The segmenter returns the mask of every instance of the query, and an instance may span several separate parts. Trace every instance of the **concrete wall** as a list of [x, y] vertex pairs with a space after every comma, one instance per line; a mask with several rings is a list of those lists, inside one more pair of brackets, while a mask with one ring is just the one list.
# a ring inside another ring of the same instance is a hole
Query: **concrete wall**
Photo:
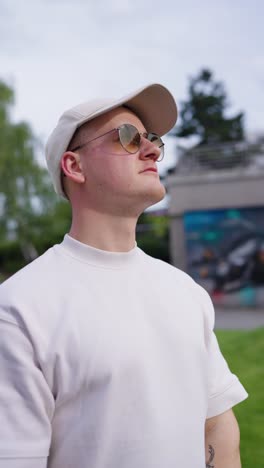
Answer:
[[183, 220], [182, 216], [175, 216], [171, 218], [170, 227], [170, 254], [174, 265], [183, 270], [186, 270], [186, 265], [187, 261], [186, 261], [185, 238]]

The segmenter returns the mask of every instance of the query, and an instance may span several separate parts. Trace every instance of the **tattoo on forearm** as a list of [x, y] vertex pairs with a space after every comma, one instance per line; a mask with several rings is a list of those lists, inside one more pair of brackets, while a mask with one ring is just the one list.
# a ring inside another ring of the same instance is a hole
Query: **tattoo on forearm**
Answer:
[[206, 463], [206, 468], [214, 468], [214, 464], [213, 466], [211, 463], [213, 460], [215, 453], [214, 449], [213, 448], [210, 444], [209, 446], [209, 458], [207, 462]]

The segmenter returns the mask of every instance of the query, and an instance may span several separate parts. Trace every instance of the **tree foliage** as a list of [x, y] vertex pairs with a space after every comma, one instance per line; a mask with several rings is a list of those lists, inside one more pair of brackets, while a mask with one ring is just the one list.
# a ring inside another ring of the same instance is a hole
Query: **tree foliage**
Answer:
[[169, 240], [169, 219], [167, 215], [163, 214], [157, 214], [150, 211], [145, 211], [139, 218], [137, 228], [137, 242], [138, 246], [142, 249], [148, 254], [156, 258], [158, 258], [170, 263]]
[[215, 80], [212, 72], [208, 69], [202, 69], [198, 74], [190, 79], [188, 89], [188, 99], [181, 103], [180, 114], [180, 121], [173, 133], [177, 137], [199, 136], [199, 144], [212, 144], [226, 142], [244, 140], [243, 113], [239, 113], [232, 117], [227, 117], [227, 112], [229, 105], [226, 91], [223, 83]]
[[47, 171], [38, 164], [35, 156], [36, 148], [38, 143], [35, 138], [29, 125], [24, 122], [13, 123], [11, 119], [11, 112], [14, 101], [14, 91], [7, 85], [0, 80], [0, 246], [10, 242], [18, 243], [22, 257], [26, 262], [32, 260], [42, 250], [40, 242], [56, 236], [58, 227], [54, 223], [54, 218], [57, 214], [59, 219], [62, 212], [64, 223], [69, 220], [69, 208], [62, 208], [63, 202], [59, 202], [52, 188]]

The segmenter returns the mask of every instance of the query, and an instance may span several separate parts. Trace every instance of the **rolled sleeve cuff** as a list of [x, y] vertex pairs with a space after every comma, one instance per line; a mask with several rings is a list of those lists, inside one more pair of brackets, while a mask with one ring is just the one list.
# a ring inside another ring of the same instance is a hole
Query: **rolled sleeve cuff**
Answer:
[[228, 410], [248, 397], [248, 394], [238, 379], [236, 379], [233, 383], [220, 393], [215, 394], [210, 397], [208, 406], [207, 419], [218, 415]]

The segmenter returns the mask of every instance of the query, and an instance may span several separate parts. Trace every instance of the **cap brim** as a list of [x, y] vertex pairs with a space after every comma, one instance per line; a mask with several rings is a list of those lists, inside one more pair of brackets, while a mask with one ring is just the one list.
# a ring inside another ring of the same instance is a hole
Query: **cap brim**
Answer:
[[146, 130], [154, 132], [161, 136], [169, 132], [174, 126], [177, 120], [177, 107], [174, 99], [170, 92], [163, 86], [158, 84], [153, 84], [144, 88], [136, 94], [135, 94], [125, 101], [124, 104], [134, 112], [135, 112], [145, 126]]

